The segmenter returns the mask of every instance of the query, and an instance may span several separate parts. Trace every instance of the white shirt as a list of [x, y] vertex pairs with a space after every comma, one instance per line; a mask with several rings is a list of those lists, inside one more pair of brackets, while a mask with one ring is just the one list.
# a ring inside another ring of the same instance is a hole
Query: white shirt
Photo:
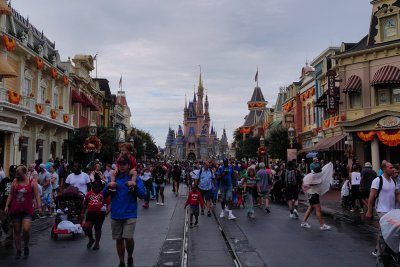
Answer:
[[351, 175], [351, 184], [354, 185], [360, 185], [361, 177], [361, 176], [360, 172], [352, 172]]
[[143, 173], [142, 177], [141, 177], [143, 181], [148, 181], [151, 177], [151, 172], [147, 172], [147, 171]]
[[192, 179], [198, 179], [198, 174], [200, 170], [196, 169], [198, 170], [193, 170], [190, 174]]
[[2, 179], [5, 178], [5, 172], [2, 170], [0, 170], [0, 183]]
[[79, 191], [86, 195], [87, 191], [87, 184], [90, 183], [90, 179], [88, 175], [86, 173], [82, 172], [78, 175], [74, 175], [76, 174], [72, 173], [67, 177], [65, 182], [77, 188], [78, 188]]
[[51, 173], [51, 178], [55, 178], [54, 182], [52, 182], [52, 189], [55, 190], [53, 189], [58, 189], [59, 187], [59, 175], [55, 172], [53, 173]]
[[[382, 188], [379, 194], [379, 196], [375, 207], [377, 212], [383, 212], [385, 213], [390, 211], [395, 208], [395, 195], [396, 187], [394, 182], [391, 178], [389, 181], [382, 175], [383, 181]], [[380, 182], [379, 176], [372, 181], [371, 189], [372, 188], [378, 190], [379, 186], [379, 180]]]

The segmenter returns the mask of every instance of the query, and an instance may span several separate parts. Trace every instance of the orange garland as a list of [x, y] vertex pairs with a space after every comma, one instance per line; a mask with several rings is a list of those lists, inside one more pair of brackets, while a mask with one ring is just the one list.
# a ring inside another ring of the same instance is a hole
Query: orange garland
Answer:
[[372, 141], [374, 137], [376, 134], [376, 132], [374, 131], [361, 131], [357, 132], [357, 135], [362, 141], [367, 142]]
[[330, 119], [325, 119], [323, 122], [323, 124], [325, 128], [329, 128], [330, 124]]
[[63, 77], [63, 82], [64, 86], [68, 86], [69, 82], [68, 78], [65, 74]]
[[8, 51], [10, 52], [15, 48], [16, 44], [16, 40], [8, 37], [9, 36], [3, 35], [3, 41], [7, 50]]
[[55, 110], [51, 110], [50, 114], [52, 119], [56, 119], [57, 115], [57, 112]]
[[315, 87], [311, 88], [310, 93], [311, 96], [314, 96], [315, 92], [315, 88], [313, 88]]
[[65, 114], [64, 113], [63, 118], [64, 123], [68, 123], [69, 119], [69, 116]]
[[51, 68], [51, 77], [54, 79], [58, 78], [57, 77], [57, 70], [55, 68]]
[[380, 141], [384, 144], [388, 146], [393, 147], [398, 146], [400, 143], [400, 130], [380, 130], [382, 131], [377, 131], [377, 135]]
[[43, 59], [42, 59], [38, 56], [37, 55], [35, 60], [37, 69], [39, 69], [39, 70], [43, 68], [44, 64]]
[[18, 105], [21, 99], [21, 95], [18, 93], [14, 91], [9, 90], [7, 91], [8, 93], [8, 99], [10, 103]]
[[240, 128], [240, 133], [245, 134], [249, 134], [251, 132], [251, 128], [249, 127], [245, 127], [247, 128]]
[[35, 104], [35, 109], [37, 114], [42, 114], [43, 110], [43, 108], [41, 104]]
[[339, 116], [336, 116], [332, 118], [332, 125], [335, 127], [336, 126], [338, 121], [339, 121]]

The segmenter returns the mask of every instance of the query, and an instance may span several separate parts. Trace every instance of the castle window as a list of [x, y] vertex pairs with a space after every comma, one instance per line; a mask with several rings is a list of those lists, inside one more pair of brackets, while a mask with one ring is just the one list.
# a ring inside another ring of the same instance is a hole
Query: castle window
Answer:
[[392, 16], [382, 20], [383, 28], [383, 35], [384, 39], [387, 39], [397, 35], [397, 21], [396, 16]]

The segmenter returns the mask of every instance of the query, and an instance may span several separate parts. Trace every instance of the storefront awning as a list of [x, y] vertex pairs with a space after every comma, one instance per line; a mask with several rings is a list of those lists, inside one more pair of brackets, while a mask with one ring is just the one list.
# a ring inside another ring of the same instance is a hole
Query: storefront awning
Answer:
[[400, 84], [400, 69], [396, 67], [392, 66], [384, 66], [377, 71], [371, 83], [371, 87], [372, 86], [383, 84]]
[[316, 107], [324, 107], [325, 109], [327, 102], [327, 95], [325, 91], [317, 100], [315, 104]]
[[76, 90], [72, 90], [71, 93], [71, 98], [73, 103], [85, 103], [85, 102], [80, 95]]
[[84, 101], [84, 104], [88, 107], [89, 107], [91, 111], [99, 111], [99, 109], [95, 103], [85, 94], [82, 91], [81, 96]]
[[352, 75], [347, 81], [344, 89], [343, 90], [344, 93], [360, 93], [362, 88], [362, 85], [360, 77], [356, 75]]
[[[335, 136], [322, 139], [313, 149], [313, 151], [327, 151], [332, 149], [335, 145], [336, 144], [344, 139], [347, 135], [346, 134], [342, 134], [344, 135]], [[338, 146], [338, 147], [333, 150], [344, 150], [344, 147]]]

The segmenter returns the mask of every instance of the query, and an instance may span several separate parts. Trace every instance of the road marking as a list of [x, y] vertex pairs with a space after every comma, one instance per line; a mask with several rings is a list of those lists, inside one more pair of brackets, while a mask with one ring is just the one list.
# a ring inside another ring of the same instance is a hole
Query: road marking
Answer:
[[180, 253], [180, 251], [163, 251], [163, 253], [167, 254]]
[[167, 238], [166, 241], [173, 241], [182, 240], [182, 238]]

